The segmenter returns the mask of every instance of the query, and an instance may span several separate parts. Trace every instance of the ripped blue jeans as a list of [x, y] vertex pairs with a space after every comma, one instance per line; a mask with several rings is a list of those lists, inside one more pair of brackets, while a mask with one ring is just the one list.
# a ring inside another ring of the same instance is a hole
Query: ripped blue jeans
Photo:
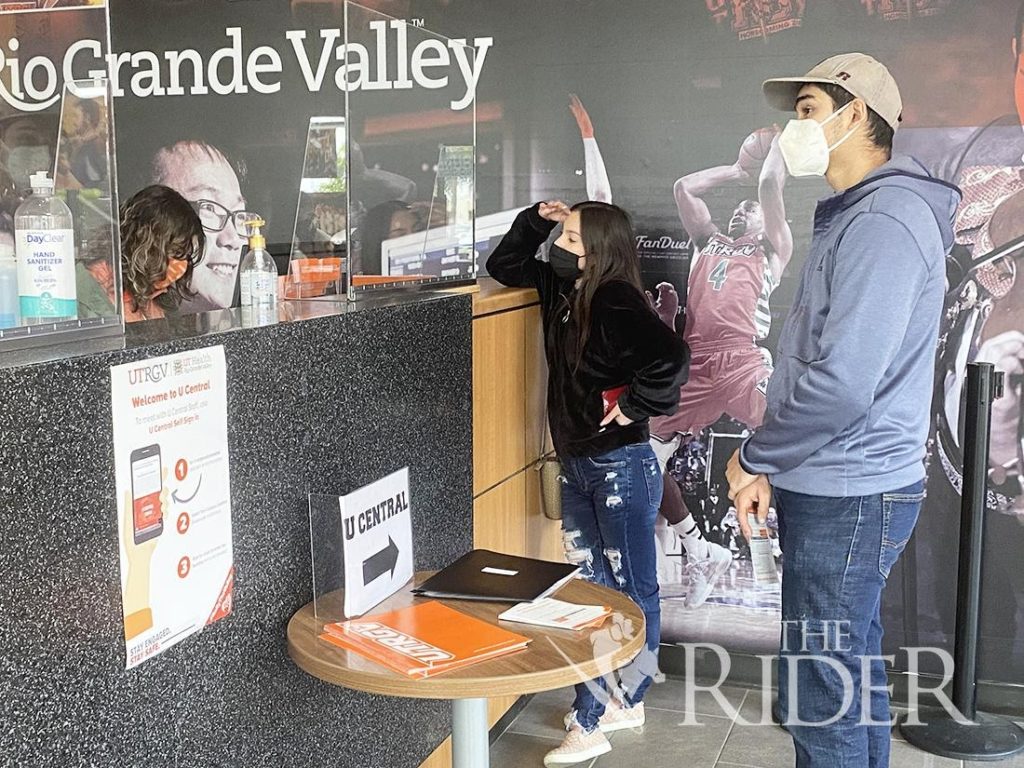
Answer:
[[[660, 637], [660, 605], [656, 566], [654, 523], [662, 496], [662, 477], [656, 456], [647, 441], [625, 446], [596, 457], [562, 458], [563, 480], [561, 489], [563, 540], [567, 561], [578, 566], [586, 579], [618, 590], [628, 595], [643, 611], [646, 621], [646, 648], [618, 675], [617, 694], [628, 707], [639, 703], [657, 672], [657, 654]], [[608, 699], [607, 684], [604, 677], [576, 685], [575, 709], [577, 722], [588, 732], [596, 727]]]

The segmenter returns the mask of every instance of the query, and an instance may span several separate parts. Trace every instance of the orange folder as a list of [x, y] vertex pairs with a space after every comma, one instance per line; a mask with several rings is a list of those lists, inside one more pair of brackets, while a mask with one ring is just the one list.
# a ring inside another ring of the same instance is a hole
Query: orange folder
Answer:
[[386, 613], [325, 625], [321, 639], [364, 656], [377, 663], [410, 677], [424, 678], [524, 649], [529, 642], [528, 638], [460, 612], [437, 601], [427, 601]]

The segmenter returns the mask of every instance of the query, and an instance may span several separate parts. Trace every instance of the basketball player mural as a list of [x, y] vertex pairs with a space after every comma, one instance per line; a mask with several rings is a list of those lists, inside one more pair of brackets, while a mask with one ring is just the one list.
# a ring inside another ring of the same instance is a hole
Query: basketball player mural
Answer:
[[998, 118], [955, 147], [941, 173], [964, 191], [955, 220], [956, 243], [947, 268], [947, 303], [940, 334], [934, 405], [934, 430], [929, 450], [928, 535], [919, 536], [915, 551], [918, 604], [907, 611], [910, 632], [929, 644], [952, 636], [955, 605], [942, 572], [949, 562], [956, 562], [963, 458], [963, 400], [967, 362], [989, 362], [1006, 374], [1005, 394], [993, 402], [982, 588], [987, 596], [981, 611], [982, 657], [1000, 659], [1000, 674], [1012, 674], [1014, 682], [1024, 682], [1024, 570], [1020, 565], [1020, 553], [1024, 547], [1024, 422], [1021, 415], [1024, 378], [1024, 284], [1019, 275], [1024, 252], [1024, 9], [1021, 3], [1010, 48], [1016, 65], [1014, 85], [1018, 115]]
[[[706, 539], [684, 502], [680, 486], [666, 468], [685, 436], [695, 436], [725, 415], [751, 429], [761, 425], [766, 407], [765, 392], [771, 371], [771, 356], [757, 341], [767, 338], [770, 327], [769, 299], [793, 253], [792, 235], [785, 217], [783, 191], [786, 174], [775, 128], [757, 130], [743, 141], [736, 163], [699, 170], [676, 181], [673, 190], [681, 223], [695, 245], [687, 287], [685, 319], [679, 319], [679, 299], [673, 285], [661, 283], [653, 304], [665, 323], [682, 333], [692, 352], [689, 380], [681, 389], [679, 409], [675, 415], [651, 420], [652, 444], [662, 466], [664, 485], [661, 513], [666, 523], [658, 526], [661, 555], [672, 548], [678, 533], [687, 556], [687, 608], [702, 606], [733, 560], [729, 549]], [[611, 191], [590, 118], [579, 99], [572, 95], [570, 106], [583, 137], [588, 198], [611, 202]], [[724, 185], [750, 183], [758, 175], [758, 200], [742, 200], [731, 214], [724, 233], [714, 222], [703, 195]]]

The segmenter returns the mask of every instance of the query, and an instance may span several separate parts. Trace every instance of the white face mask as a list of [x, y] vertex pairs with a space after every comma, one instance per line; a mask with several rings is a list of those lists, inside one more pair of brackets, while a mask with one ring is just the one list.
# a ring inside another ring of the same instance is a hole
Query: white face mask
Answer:
[[830, 161], [830, 153], [848, 139], [857, 128], [851, 129], [843, 138], [830, 147], [827, 141], [823, 126], [841, 114], [853, 102], [849, 102], [821, 123], [811, 118], [790, 120], [779, 139], [779, 148], [789, 172], [793, 177], [814, 176], [823, 176], [827, 171]]

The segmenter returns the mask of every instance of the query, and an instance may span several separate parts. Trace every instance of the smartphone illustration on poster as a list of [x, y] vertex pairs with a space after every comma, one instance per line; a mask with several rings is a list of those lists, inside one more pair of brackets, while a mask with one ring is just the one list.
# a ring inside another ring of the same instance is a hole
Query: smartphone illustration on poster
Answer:
[[162, 488], [162, 472], [160, 448], [158, 443], [131, 451], [130, 459], [132, 490], [134, 542], [139, 544], [159, 536], [163, 531], [163, 523], [160, 499]]

